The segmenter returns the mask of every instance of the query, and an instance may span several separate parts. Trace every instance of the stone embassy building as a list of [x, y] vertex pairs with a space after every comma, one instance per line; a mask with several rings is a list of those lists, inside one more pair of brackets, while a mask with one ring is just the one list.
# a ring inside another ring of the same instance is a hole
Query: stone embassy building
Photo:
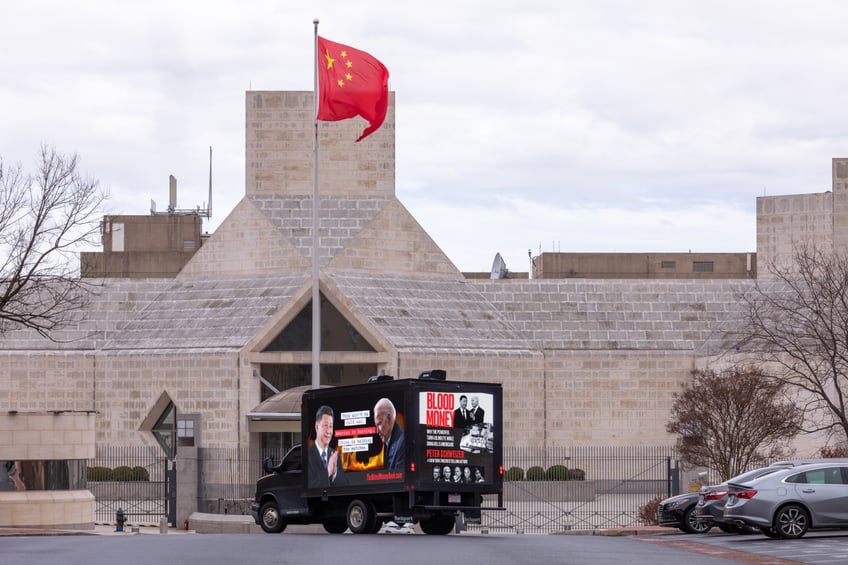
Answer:
[[[320, 124], [320, 290], [322, 298], [322, 386], [358, 383], [382, 371], [400, 378], [414, 378], [427, 369], [446, 369], [449, 380], [496, 381], [504, 386], [504, 429], [506, 446], [631, 445], [671, 445], [675, 439], [664, 431], [673, 397], [694, 367], [706, 364], [718, 353], [713, 339], [752, 280], [524, 279], [466, 279], [395, 196], [395, 116], [393, 95], [383, 127], [360, 143], [353, 143], [363, 125], [359, 119]], [[156, 445], [156, 428], [165, 420], [176, 422], [181, 439], [200, 447], [256, 447], [286, 444], [288, 427], [259, 405], [272, 393], [263, 380], [279, 390], [310, 384], [311, 300], [312, 92], [250, 92], [246, 94], [246, 195], [174, 278], [102, 279], [79, 323], [48, 341], [27, 330], [12, 330], [0, 335], [0, 426], [20, 427], [18, 415], [53, 413], [82, 419], [80, 433], [60, 439], [63, 448], [37, 454], [39, 458], [84, 459], [92, 456], [91, 438], [98, 445]], [[758, 198], [758, 264], [785, 254], [793, 241], [806, 237], [843, 243], [846, 238], [833, 223], [844, 216], [848, 160], [834, 160], [834, 193]], [[45, 441], [59, 431], [6, 433], [0, 441], [0, 459], [36, 457], [24, 447]]]

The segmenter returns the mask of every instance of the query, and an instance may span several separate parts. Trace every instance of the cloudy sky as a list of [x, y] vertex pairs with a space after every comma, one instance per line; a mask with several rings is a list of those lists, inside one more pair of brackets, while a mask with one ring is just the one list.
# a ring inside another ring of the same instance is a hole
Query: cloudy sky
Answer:
[[213, 215], [207, 229], [214, 230], [244, 194], [244, 102], [246, 90], [310, 90], [313, 78], [313, 18], [320, 18], [320, 35], [369, 52], [388, 66], [397, 101], [396, 182], [398, 197], [461, 270], [488, 271], [498, 251], [511, 271], [528, 271], [528, 251], [599, 252], [755, 251], [755, 205], [757, 196], [830, 191], [831, 158], [848, 156], [848, 74], [846, 70], [848, 3], [838, 0], [619, 0], [436, 0], [412, 4], [395, 0], [154, 0], [136, 1], [32, 0], [4, 3], [0, 11], [0, 158], [31, 168], [41, 142], [81, 156], [83, 168], [110, 190], [109, 213], [147, 214], [153, 199], [161, 211], [168, 202], [168, 175], [179, 178], [179, 208], [203, 207], [208, 199], [209, 146], [213, 146]]

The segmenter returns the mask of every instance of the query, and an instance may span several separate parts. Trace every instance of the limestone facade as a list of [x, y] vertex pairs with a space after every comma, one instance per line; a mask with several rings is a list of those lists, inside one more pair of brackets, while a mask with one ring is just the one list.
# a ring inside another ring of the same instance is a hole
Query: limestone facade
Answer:
[[[753, 284], [752, 280], [465, 279], [394, 194], [394, 98], [385, 123], [376, 133], [355, 145], [364, 124], [359, 120], [319, 124], [320, 290], [326, 307], [338, 313], [339, 324], [359, 346], [321, 351], [322, 383], [347, 384], [382, 370], [399, 378], [413, 378], [428, 369], [446, 369], [449, 379], [500, 382], [505, 387], [504, 432], [507, 446], [625, 445], [671, 445], [675, 440], [664, 431], [673, 395], [688, 378], [690, 370], [717, 353], [712, 339], [735, 309], [738, 297]], [[259, 377], [272, 374], [275, 385], [297, 386], [312, 356], [307, 348], [287, 346], [311, 297], [312, 94], [300, 92], [248, 92], [246, 98], [246, 195], [174, 279], [103, 279], [92, 290], [92, 301], [77, 323], [49, 342], [26, 330], [11, 330], [0, 336], [0, 415], [13, 410], [91, 410], [96, 445], [155, 445], [149, 426], [164, 393], [180, 414], [195, 419], [197, 447], [259, 447], [262, 434], [251, 429], [248, 414], [269, 394]], [[818, 239], [831, 237], [824, 219], [836, 208], [827, 195], [758, 199], [758, 221], [763, 223], [760, 256], [782, 254], [797, 228]]]
[[[0, 412], [0, 481], [4, 482], [0, 487], [0, 527], [22, 527], [31, 526], [93, 529], [95, 497], [82, 487], [84, 483], [84, 462], [95, 456], [95, 428], [96, 416], [92, 411], [65, 409], [50, 411], [22, 411], [11, 409]], [[45, 470], [63, 470], [52, 477]], [[53, 364], [54, 369], [62, 369]]]
[[757, 197], [757, 252], [760, 278], [769, 278], [771, 267], [785, 268], [790, 265], [794, 247], [798, 245], [813, 245], [824, 251], [848, 248], [848, 158], [832, 158], [832, 190], [818, 193]]

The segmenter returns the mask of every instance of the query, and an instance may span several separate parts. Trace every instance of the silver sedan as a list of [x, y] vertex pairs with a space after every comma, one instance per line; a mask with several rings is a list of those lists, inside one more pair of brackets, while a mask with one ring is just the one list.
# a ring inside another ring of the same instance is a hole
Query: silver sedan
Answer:
[[848, 529], [848, 464], [843, 459], [830, 462], [815, 463], [777, 471], [768, 475], [741, 483], [730, 483], [728, 499], [723, 515], [725, 522], [756, 527], [769, 537], [800, 538], [810, 529]]

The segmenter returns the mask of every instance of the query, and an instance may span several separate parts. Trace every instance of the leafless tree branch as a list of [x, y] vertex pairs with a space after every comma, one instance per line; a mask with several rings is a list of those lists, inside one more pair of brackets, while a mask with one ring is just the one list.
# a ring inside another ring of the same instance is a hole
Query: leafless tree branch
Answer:
[[723, 481], [765, 461], [785, 456], [790, 442], [798, 434], [802, 418], [802, 411], [784, 395], [785, 385], [780, 381], [768, 378], [759, 369], [734, 367], [719, 373], [709, 370], [696, 370], [692, 372], [693, 380], [677, 394], [671, 412], [671, 418], [666, 427], [668, 432], [679, 435], [678, 448], [684, 460], [690, 463], [715, 469]]
[[85, 177], [79, 172], [79, 156], [59, 154], [54, 148], [42, 145], [34, 174], [26, 174], [21, 165], [8, 166], [0, 158], [0, 334], [16, 326], [29, 328], [50, 339], [53, 332], [68, 323], [87, 304], [89, 282], [79, 278], [77, 253], [83, 245], [99, 244], [101, 207], [109, 195], [96, 180]]
[[752, 291], [742, 298], [745, 309], [744, 323], [729, 335], [735, 348], [768, 367], [772, 378], [800, 392], [800, 398], [804, 398], [805, 431], [817, 431], [836, 436], [838, 441], [848, 440], [848, 415], [846, 411], [846, 388], [848, 384], [848, 254], [837, 252], [826, 252], [811, 246], [800, 246], [795, 249], [793, 265], [786, 268], [770, 267], [774, 278], [758, 281]]

